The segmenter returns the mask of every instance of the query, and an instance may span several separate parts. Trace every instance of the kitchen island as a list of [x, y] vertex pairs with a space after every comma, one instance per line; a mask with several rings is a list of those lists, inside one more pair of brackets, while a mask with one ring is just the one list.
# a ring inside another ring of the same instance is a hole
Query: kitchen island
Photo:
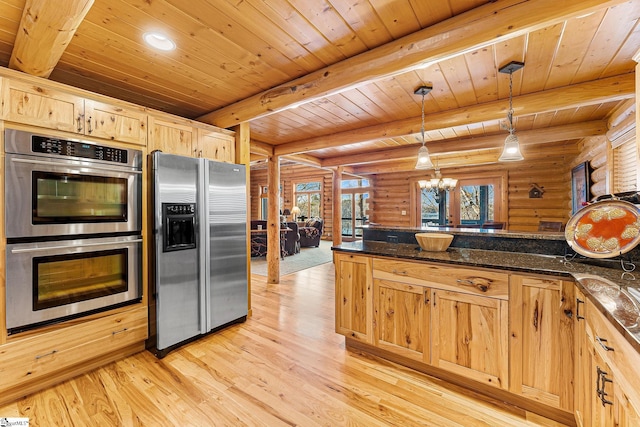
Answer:
[[[625, 353], [629, 360], [640, 359], [637, 304], [629, 295], [638, 287], [631, 269], [637, 254], [632, 251], [621, 260], [593, 260], [579, 257], [569, 251], [563, 233], [517, 233], [499, 230], [372, 227], [364, 230], [364, 241], [343, 244], [333, 248], [336, 267], [336, 331], [346, 336], [346, 347], [386, 358], [491, 396], [497, 397], [570, 425], [575, 418], [579, 425], [588, 425], [601, 400], [612, 401], [609, 412], [635, 418], [640, 396], [636, 396], [630, 382], [625, 380], [616, 383], [632, 410], [622, 411], [622, 401], [614, 405], [612, 385], [603, 378], [601, 364], [592, 361], [602, 351], [605, 357]], [[455, 235], [451, 248], [444, 252], [422, 252], [413, 236], [414, 232], [447, 232]], [[605, 325], [619, 348], [607, 352], [604, 337], [596, 334], [594, 325]], [[632, 364], [629, 372], [619, 364], [612, 369], [619, 379], [638, 377]], [[597, 379], [597, 390], [590, 394]]]

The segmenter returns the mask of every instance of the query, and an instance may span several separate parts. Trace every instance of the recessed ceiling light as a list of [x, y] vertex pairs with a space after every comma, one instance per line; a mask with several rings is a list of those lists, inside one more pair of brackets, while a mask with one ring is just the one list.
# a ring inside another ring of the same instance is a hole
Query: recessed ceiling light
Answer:
[[160, 33], [152, 32], [144, 33], [143, 37], [146, 43], [155, 48], [161, 50], [166, 51], [175, 50], [176, 46], [175, 42], [166, 36]]

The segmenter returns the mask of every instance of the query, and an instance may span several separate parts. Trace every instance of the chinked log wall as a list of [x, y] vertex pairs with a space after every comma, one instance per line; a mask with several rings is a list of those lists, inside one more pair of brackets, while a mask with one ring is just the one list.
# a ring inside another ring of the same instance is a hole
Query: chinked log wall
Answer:
[[[282, 187], [282, 191], [281, 195], [283, 202], [283, 209], [287, 208], [291, 209], [295, 204], [294, 195], [294, 186], [297, 183], [312, 182], [320, 182], [322, 186], [322, 201], [323, 237], [328, 238], [331, 236], [332, 222], [333, 215], [332, 210], [332, 175], [331, 171], [306, 166], [296, 165], [282, 165], [280, 172], [280, 176]], [[267, 186], [267, 169], [251, 169], [251, 218], [254, 219], [260, 218], [259, 212], [260, 196], [260, 186]], [[291, 220], [291, 216], [287, 219]]]

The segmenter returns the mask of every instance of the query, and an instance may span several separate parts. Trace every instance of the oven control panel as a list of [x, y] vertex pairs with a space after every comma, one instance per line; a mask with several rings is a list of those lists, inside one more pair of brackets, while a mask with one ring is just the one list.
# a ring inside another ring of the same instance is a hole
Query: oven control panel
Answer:
[[73, 141], [41, 136], [37, 135], [32, 135], [32, 148], [33, 153], [40, 153], [53, 154], [63, 156], [77, 157], [126, 164], [128, 163], [127, 149], [122, 149], [91, 144], [85, 142]]

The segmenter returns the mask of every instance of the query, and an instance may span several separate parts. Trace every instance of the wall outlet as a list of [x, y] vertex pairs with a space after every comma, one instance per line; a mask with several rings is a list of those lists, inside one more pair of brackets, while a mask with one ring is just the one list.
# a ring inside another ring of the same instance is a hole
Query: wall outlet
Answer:
[[398, 243], [398, 236], [394, 235], [388, 235], [387, 238], [387, 243], [391, 243], [396, 244]]
[[406, 216], [406, 210], [402, 210], [401, 213], [402, 216]]

